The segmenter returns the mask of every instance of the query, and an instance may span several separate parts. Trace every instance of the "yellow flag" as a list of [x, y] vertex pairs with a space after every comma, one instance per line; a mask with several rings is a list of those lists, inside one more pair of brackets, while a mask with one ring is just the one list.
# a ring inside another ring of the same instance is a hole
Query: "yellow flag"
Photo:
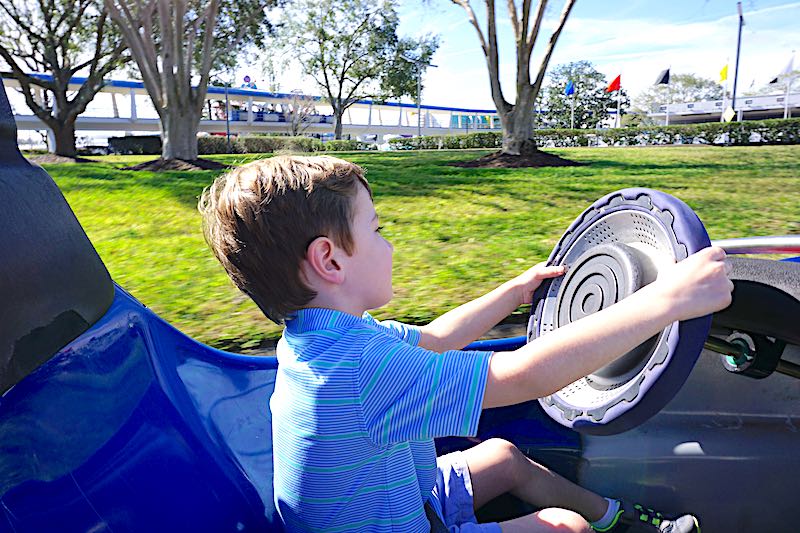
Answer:
[[721, 69], [720, 74], [720, 83], [726, 81], [728, 77], [728, 66], [727, 64]]

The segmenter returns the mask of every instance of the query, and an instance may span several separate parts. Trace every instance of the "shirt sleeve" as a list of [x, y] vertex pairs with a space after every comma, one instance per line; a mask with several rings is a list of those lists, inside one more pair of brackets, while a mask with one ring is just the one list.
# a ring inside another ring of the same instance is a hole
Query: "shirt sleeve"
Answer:
[[377, 333], [367, 342], [362, 352], [358, 375], [358, 385], [365, 427], [374, 442], [381, 445], [447, 436], [474, 436], [477, 432], [485, 390], [491, 352], [452, 350], [440, 354], [417, 346], [412, 346], [388, 334]]
[[386, 332], [399, 338], [405, 342], [414, 346], [418, 346], [421, 336], [421, 332], [418, 326], [411, 325], [392, 320], [379, 321], [372, 317], [369, 313], [365, 312], [362, 318], [374, 324]]

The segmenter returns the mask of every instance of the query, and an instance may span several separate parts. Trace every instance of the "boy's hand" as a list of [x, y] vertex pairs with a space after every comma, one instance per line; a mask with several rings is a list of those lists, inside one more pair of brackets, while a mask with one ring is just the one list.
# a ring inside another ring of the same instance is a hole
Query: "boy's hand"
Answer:
[[686, 259], [661, 270], [656, 281], [650, 285], [657, 295], [664, 298], [675, 320], [685, 320], [706, 315], [725, 308], [731, 303], [732, 297], [733, 283], [728, 277], [730, 266], [725, 260], [726, 256], [725, 251], [718, 247], [710, 247], [699, 251]]
[[543, 280], [560, 276], [566, 272], [565, 266], [547, 266], [545, 262], [541, 262], [532, 267], [512, 280], [510, 281], [516, 288], [519, 300], [517, 306], [531, 303], [533, 293], [540, 285]]

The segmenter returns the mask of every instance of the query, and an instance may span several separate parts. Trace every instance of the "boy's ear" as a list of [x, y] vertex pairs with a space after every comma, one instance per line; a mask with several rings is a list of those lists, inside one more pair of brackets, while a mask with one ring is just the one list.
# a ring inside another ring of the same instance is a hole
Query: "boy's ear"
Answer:
[[313, 240], [306, 250], [306, 258], [307, 267], [313, 275], [329, 283], [338, 284], [344, 282], [344, 272], [341, 261], [339, 259], [340, 251], [329, 237], [320, 236]]

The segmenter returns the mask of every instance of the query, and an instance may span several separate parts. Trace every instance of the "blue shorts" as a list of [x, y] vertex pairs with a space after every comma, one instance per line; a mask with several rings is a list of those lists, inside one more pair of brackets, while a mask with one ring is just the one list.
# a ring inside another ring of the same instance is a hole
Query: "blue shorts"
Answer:
[[501, 529], [498, 523], [478, 524], [474, 512], [473, 490], [469, 470], [464, 456], [461, 452], [457, 451], [437, 458], [437, 480], [432, 492], [430, 503], [451, 533], [501, 533]]

